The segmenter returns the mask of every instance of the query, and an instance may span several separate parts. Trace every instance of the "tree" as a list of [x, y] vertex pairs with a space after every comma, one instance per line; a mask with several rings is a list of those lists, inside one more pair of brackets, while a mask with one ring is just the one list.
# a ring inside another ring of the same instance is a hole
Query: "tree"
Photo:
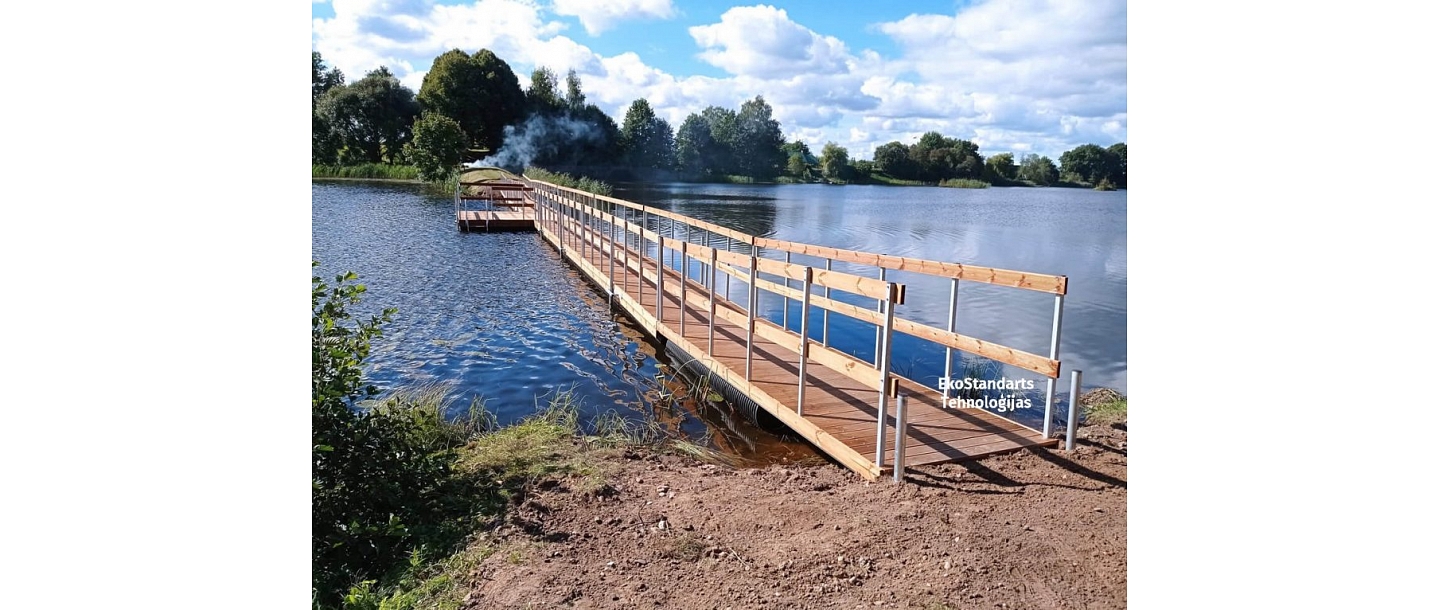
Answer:
[[908, 157], [915, 166], [915, 174], [914, 178], [927, 181], [937, 181], [954, 178], [967, 178], [974, 179], [982, 177], [984, 165], [978, 153], [978, 146], [970, 141], [944, 137], [937, 132], [927, 132], [908, 151]]
[[1113, 145], [1106, 150], [1113, 157], [1115, 166], [1112, 170], [1112, 182], [1119, 188], [1127, 188], [1128, 179], [1127, 164], [1127, 148], [1125, 142], [1121, 142]]
[[447, 116], [457, 121], [470, 139], [471, 147], [496, 151], [503, 145], [503, 128], [522, 119], [526, 106], [526, 99], [510, 66], [487, 49], [481, 49], [473, 55], [467, 55], [458, 48], [437, 56], [422, 84], [418, 99], [424, 110]]
[[711, 169], [706, 158], [714, 152], [715, 144], [709, 123], [699, 115], [691, 113], [681, 124], [676, 133], [676, 168], [684, 173], [697, 176], [706, 173]]
[[848, 150], [833, 142], [827, 142], [822, 149], [820, 164], [822, 175], [831, 180], [848, 180], [850, 170]]
[[621, 130], [621, 141], [630, 165], [642, 169], [669, 169], [673, 166], [674, 154], [674, 137], [671, 128], [667, 122], [655, 115], [647, 100], [642, 98], [634, 101], [628, 109]]
[[1005, 180], [1014, 180], [1018, 174], [1018, 166], [1014, 163], [1014, 158], [1012, 153], [1007, 152], [994, 155], [986, 160], [986, 166], [995, 175]]
[[539, 67], [532, 72], [530, 85], [526, 92], [526, 99], [531, 113], [544, 116], [557, 114], [564, 105], [559, 93], [557, 77], [553, 71], [545, 67]]
[[412, 164], [416, 166], [420, 179], [431, 182], [442, 182], [450, 176], [461, 162], [469, 140], [457, 121], [449, 117], [428, 111], [416, 120], [412, 128], [412, 141], [405, 146], [406, 156]]
[[326, 65], [320, 53], [312, 50], [312, 107], [328, 90], [338, 86], [344, 85], [344, 74], [337, 68], [326, 69]]
[[1082, 181], [1094, 184], [1098, 184], [1105, 179], [1118, 174], [1119, 168], [1119, 157], [1094, 144], [1084, 144], [1062, 154], [1060, 158], [1061, 163], [1060, 168], [1062, 175], [1074, 175]]
[[734, 111], [716, 106], [709, 106], [700, 113], [710, 130], [710, 147], [701, 150], [702, 156], [711, 174], [727, 175], [736, 173], [740, 171], [737, 161], [737, 144], [738, 136], [737, 115]]
[[586, 105], [586, 97], [581, 88], [581, 80], [575, 70], [572, 69], [567, 72], [566, 81], [566, 90], [565, 103], [568, 108], [573, 112], [582, 110]]
[[818, 162], [814, 158], [805, 142], [797, 140], [785, 144], [781, 149], [787, 158], [785, 172], [789, 176], [807, 180], [811, 178], [810, 166]]
[[909, 147], [899, 141], [893, 141], [877, 147], [873, 156], [875, 169], [897, 178], [912, 179], [916, 173], [916, 167], [909, 157]]
[[381, 66], [353, 84], [334, 87], [327, 91], [317, 106], [317, 112], [340, 140], [340, 163], [383, 162], [396, 163], [400, 161], [404, 144], [409, 140], [411, 126], [420, 110], [412, 91], [400, 84], [399, 80], [385, 68]]
[[785, 156], [781, 149], [785, 142], [779, 123], [772, 118], [772, 109], [760, 95], [744, 103], [736, 117], [736, 132], [732, 147], [740, 173], [755, 178], [766, 178], [778, 175], [785, 160]]
[[1040, 186], [1048, 186], [1054, 184], [1059, 179], [1059, 172], [1054, 163], [1048, 158], [1032, 153], [1025, 155], [1022, 159], [1018, 173], [1019, 178], [1033, 183]]

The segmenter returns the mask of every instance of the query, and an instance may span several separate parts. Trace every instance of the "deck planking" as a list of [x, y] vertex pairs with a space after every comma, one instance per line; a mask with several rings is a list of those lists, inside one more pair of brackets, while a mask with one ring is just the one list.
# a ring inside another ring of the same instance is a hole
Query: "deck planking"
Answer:
[[[613, 280], [619, 306], [651, 334], [678, 344], [687, 353], [843, 464], [872, 480], [889, 469], [874, 466], [879, 391], [811, 360], [806, 369], [807, 385], [802, 413], [796, 413], [800, 355], [772, 341], [755, 335], [750, 378], [744, 380], [746, 329], [716, 315], [714, 352], [706, 354], [711, 316], [703, 302], [708, 292], [701, 281], [687, 279], [688, 304], [680, 301], [681, 272], [666, 265], [663, 276], [665, 292], [659, 321], [655, 318], [657, 294], [655, 282], [625, 265], [624, 260], [638, 260], [652, 277], [657, 264], [654, 256], [642, 256], [627, 245], [617, 244], [612, 275], [607, 240], [593, 233], [582, 239], [572, 224], [565, 225], [563, 247], [553, 222], [536, 223], [542, 235], [604, 292]], [[980, 409], [945, 409], [940, 391], [898, 376], [902, 393], [907, 395], [906, 467], [967, 460], [1026, 448], [1055, 445], [1059, 439], [1043, 439], [1039, 432], [995, 414]], [[885, 464], [894, 463], [895, 400], [887, 401]], [[745, 315], [743, 308], [718, 298], [715, 305]], [[812, 313], [812, 331], [818, 323], [819, 313]], [[680, 316], [684, 316], [684, 333], [680, 332]], [[745, 298], [743, 289], [734, 297]], [[757, 324], [768, 324], [757, 316]]]

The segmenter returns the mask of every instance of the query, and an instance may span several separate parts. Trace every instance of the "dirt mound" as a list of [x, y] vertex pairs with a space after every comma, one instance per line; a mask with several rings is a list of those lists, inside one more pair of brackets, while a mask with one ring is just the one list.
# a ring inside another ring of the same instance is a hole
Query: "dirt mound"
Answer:
[[1117, 608], [1126, 606], [1126, 458], [1123, 429], [1082, 427], [1079, 449], [1070, 453], [1045, 449], [993, 457], [975, 463], [913, 468], [910, 484], [867, 483], [842, 468], [830, 465], [734, 470], [675, 456], [627, 454], [608, 487], [599, 494], [573, 493], [563, 482], [529, 493], [506, 524], [475, 543], [497, 548], [469, 572], [465, 607], [686, 608]]

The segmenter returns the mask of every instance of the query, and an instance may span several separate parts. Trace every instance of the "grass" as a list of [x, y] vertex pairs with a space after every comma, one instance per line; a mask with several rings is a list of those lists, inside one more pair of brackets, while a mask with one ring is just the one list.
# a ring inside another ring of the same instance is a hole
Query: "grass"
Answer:
[[855, 184], [864, 183], [897, 186], [926, 186], [925, 182], [917, 180], [911, 180], [896, 178], [879, 171], [872, 171], [869, 175], [860, 177], [855, 180]]
[[[617, 458], [628, 448], [640, 447], [686, 455], [705, 462], [734, 465], [732, 459], [696, 442], [669, 438], [655, 416], [635, 422], [610, 409], [587, 422], [580, 417], [580, 405], [572, 389], [537, 398], [538, 411], [518, 422], [501, 428], [483, 400], [472, 400], [465, 409], [459, 409], [450, 385], [424, 384], [398, 390], [361, 406], [408, 418], [420, 425], [413, 427], [422, 447], [453, 453], [452, 477], [455, 481], [446, 501], [469, 509], [448, 523], [455, 544], [416, 548], [408, 563], [377, 579], [356, 583], [342, 599], [345, 610], [458, 610], [474, 583], [473, 574], [482, 561], [497, 554], [511, 565], [525, 562], [525, 549], [508, 544], [495, 544], [482, 533], [504, 519], [509, 507], [522, 503], [529, 491], [552, 482], [562, 482], [580, 494], [604, 494], [619, 468]], [[665, 549], [666, 556], [686, 561], [698, 561], [705, 544], [690, 536], [680, 536]], [[684, 382], [684, 394], [703, 396], [713, 393], [707, 379]], [[661, 374], [674, 383], [680, 373], [668, 365]]]
[[411, 181], [418, 180], [418, 172], [415, 167], [406, 165], [394, 165], [378, 163], [371, 163], [350, 166], [328, 165], [312, 165], [312, 178], [382, 179], [387, 180], [402, 180]]
[[1106, 388], [1100, 388], [1086, 393], [1081, 396], [1081, 404], [1084, 409], [1085, 423], [1093, 425], [1110, 425], [1120, 423], [1126, 423], [1128, 419], [1127, 408], [1127, 397], [1113, 390]]
[[588, 177], [583, 176], [578, 178], [569, 174], [552, 172], [541, 168], [531, 166], [524, 169], [524, 174], [527, 178], [543, 181], [600, 195], [608, 196], [613, 193], [613, 187], [608, 183]]
[[980, 189], [989, 188], [990, 184], [984, 181], [972, 179], [962, 179], [948, 179], [940, 181], [938, 185], [942, 187], [955, 188], [959, 188]]

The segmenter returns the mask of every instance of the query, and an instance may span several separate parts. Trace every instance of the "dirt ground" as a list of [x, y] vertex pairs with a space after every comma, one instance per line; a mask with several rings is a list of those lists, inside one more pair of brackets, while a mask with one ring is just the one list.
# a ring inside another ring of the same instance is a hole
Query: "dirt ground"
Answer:
[[1037, 450], [992, 457], [969, 463], [911, 469], [912, 480], [898, 487], [887, 480], [870, 483], [834, 464], [734, 470], [677, 456], [628, 454], [620, 459], [611, 487], [599, 496], [572, 492], [563, 484], [551, 484], [528, 495], [507, 523], [477, 542], [501, 547], [470, 572], [466, 608], [1009, 608], [1122, 608], [1127, 601], [1127, 433], [1121, 425], [1083, 427], [1077, 451]]

